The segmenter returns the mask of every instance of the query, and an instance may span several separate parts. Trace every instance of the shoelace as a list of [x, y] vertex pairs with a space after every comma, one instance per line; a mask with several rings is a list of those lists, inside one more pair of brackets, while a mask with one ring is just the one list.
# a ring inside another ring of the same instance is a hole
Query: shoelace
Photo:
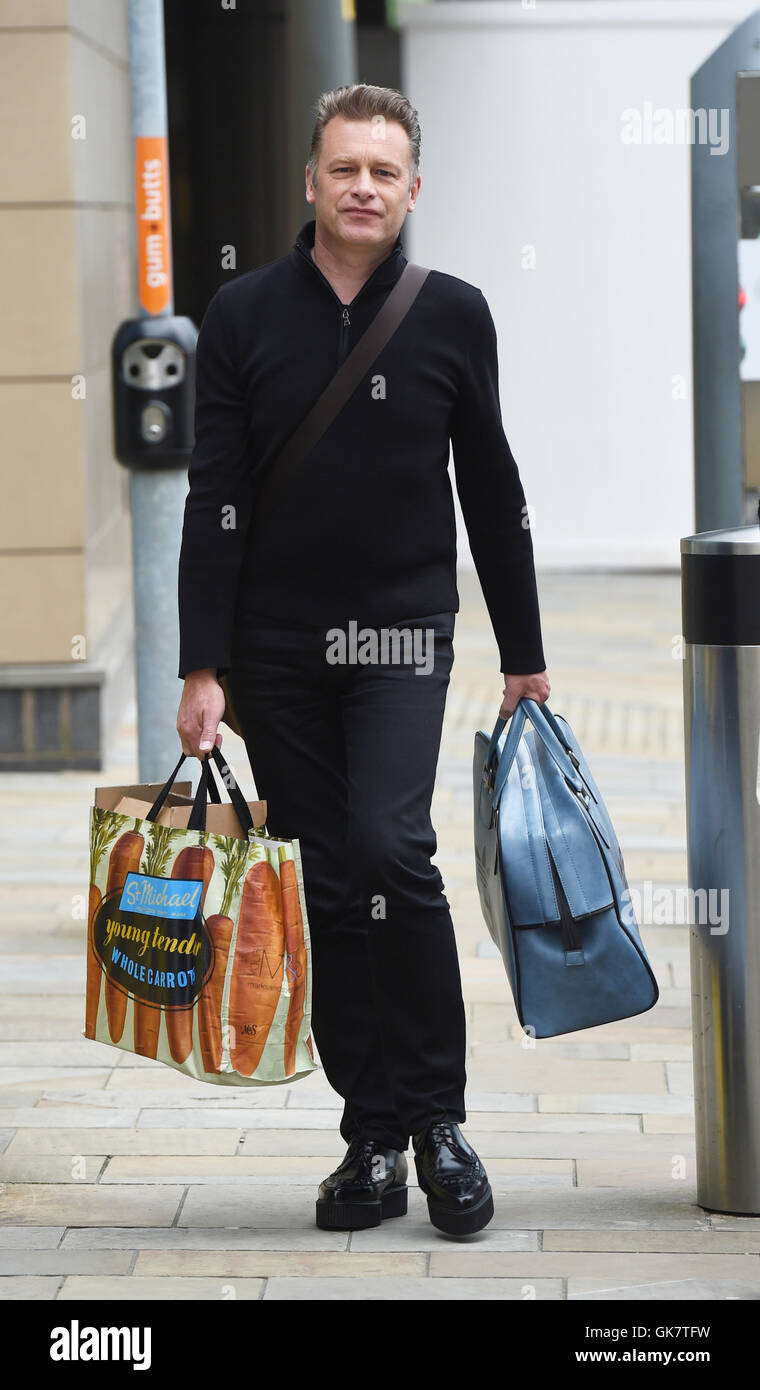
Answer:
[[444, 1186], [454, 1186], [471, 1180], [473, 1173], [481, 1170], [482, 1166], [476, 1153], [469, 1154], [462, 1148], [454, 1132], [452, 1122], [444, 1120], [433, 1122], [427, 1133], [439, 1144], [445, 1144], [456, 1158], [462, 1162], [462, 1169], [458, 1173], [441, 1174], [437, 1176], [437, 1181]]
[[463, 1152], [454, 1133], [454, 1128], [452, 1122], [444, 1120], [439, 1121], [435, 1121], [429, 1126], [428, 1134], [432, 1137], [439, 1143], [447, 1143], [458, 1151]]
[[372, 1162], [377, 1150], [377, 1141], [370, 1139], [353, 1139], [350, 1144], [342, 1165], [349, 1164], [355, 1159], [359, 1160], [360, 1166], [365, 1166], [370, 1176], [374, 1176]]
[[454, 1156], [462, 1159], [471, 1166], [480, 1161], [477, 1154], [469, 1154], [461, 1145], [459, 1139], [454, 1132], [454, 1127], [449, 1120], [436, 1120], [428, 1131], [438, 1144], [446, 1144]]

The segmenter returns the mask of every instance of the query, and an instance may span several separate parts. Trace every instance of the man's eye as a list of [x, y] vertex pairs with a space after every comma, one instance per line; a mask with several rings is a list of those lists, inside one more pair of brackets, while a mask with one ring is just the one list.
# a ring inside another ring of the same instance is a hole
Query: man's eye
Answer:
[[[336, 173], [347, 172], [351, 172], [351, 166], [340, 166], [333, 171]], [[376, 171], [389, 177], [394, 177], [392, 171], [385, 169], [380, 170]]]

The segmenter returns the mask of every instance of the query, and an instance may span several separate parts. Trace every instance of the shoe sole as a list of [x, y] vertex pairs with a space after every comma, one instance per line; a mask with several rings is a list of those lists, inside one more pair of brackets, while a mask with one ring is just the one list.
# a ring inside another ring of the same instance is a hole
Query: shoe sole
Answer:
[[408, 1188], [404, 1185], [387, 1189], [378, 1200], [371, 1202], [338, 1202], [327, 1199], [316, 1199], [316, 1225], [324, 1229], [364, 1229], [380, 1225], [383, 1219], [407, 1214]]
[[492, 1190], [490, 1185], [476, 1205], [464, 1211], [456, 1212], [427, 1196], [428, 1213], [432, 1225], [447, 1234], [458, 1235], [470, 1235], [482, 1229], [493, 1219], [494, 1209]]

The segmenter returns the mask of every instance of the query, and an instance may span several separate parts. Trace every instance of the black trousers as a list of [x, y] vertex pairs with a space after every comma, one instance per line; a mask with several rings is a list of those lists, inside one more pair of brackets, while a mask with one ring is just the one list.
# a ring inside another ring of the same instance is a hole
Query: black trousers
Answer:
[[430, 1118], [446, 1116], [464, 1122], [466, 1024], [453, 924], [441, 874], [430, 861], [438, 845], [430, 814], [453, 651], [455, 612], [398, 619], [386, 626], [409, 630], [416, 654], [405, 662], [391, 649], [379, 649], [373, 662], [328, 661], [329, 630], [283, 625], [278, 619], [250, 615], [237, 625], [229, 682], [259, 796], [267, 801], [267, 827], [272, 836], [300, 840], [312, 952], [312, 1029], [325, 1075], [345, 1103], [339, 1131], [348, 1143], [356, 1132], [401, 1151]]

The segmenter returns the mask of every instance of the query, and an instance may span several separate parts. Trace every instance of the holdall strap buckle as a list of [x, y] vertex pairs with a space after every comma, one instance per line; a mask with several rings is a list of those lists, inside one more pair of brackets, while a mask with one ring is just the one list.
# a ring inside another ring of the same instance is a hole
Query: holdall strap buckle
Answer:
[[[589, 791], [584, 789], [586, 785], [583, 778], [584, 787], [578, 787], [573, 780], [564, 773], [564, 779], [566, 783], [574, 793], [577, 799], [581, 800], [588, 815], [588, 820], [594, 828], [607, 848], [611, 848], [609, 840], [595, 818], [591, 810], [589, 796]], [[592, 792], [590, 794], [594, 801], [598, 803]]]
[[574, 751], [568, 746], [566, 750], [573, 765], [578, 772], [586, 790], [582, 793], [587, 803], [591, 799], [598, 804], [598, 800], [581, 769], [580, 762]]
[[570, 789], [588, 805], [590, 800], [590, 794], [583, 778], [584, 785], [580, 788], [575, 781], [570, 778], [567, 774], [563, 774], [566, 783]]

